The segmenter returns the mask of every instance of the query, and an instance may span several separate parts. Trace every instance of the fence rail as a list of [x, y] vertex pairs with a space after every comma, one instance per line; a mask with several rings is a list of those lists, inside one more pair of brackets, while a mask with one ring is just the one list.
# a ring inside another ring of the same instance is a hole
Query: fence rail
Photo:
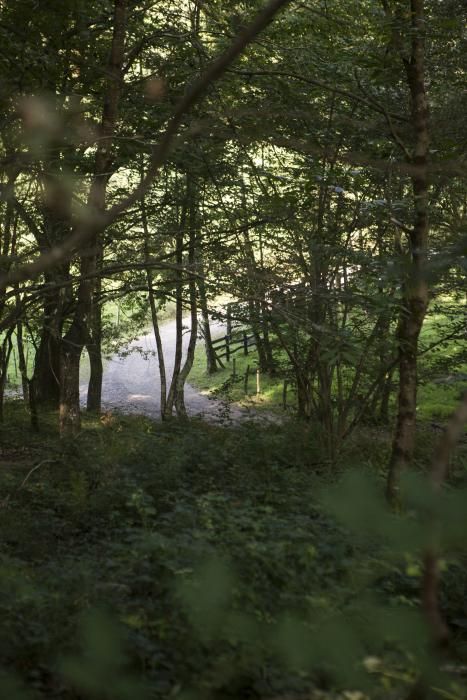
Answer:
[[250, 334], [246, 331], [239, 334], [237, 333], [228, 334], [213, 341], [212, 344], [217, 359], [221, 359], [225, 358], [228, 363], [230, 360], [231, 356], [242, 350], [243, 350], [244, 355], [248, 355], [250, 347], [256, 346], [256, 341], [254, 335]]

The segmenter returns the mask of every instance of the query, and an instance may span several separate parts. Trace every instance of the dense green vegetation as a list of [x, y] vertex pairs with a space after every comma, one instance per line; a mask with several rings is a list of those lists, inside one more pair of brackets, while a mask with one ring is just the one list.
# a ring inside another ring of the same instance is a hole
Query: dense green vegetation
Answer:
[[[467, 388], [467, 361], [464, 333], [453, 332], [463, 315], [462, 304], [456, 303], [449, 298], [439, 298], [435, 307], [428, 315], [420, 336], [420, 381], [418, 394], [417, 417], [423, 420], [449, 419], [462, 394]], [[262, 366], [256, 347], [250, 347], [247, 354], [237, 350], [227, 362], [223, 357], [223, 367], [210, 375], [206, 370], [205, 347], [198, 345], [190, 378], [190, 382], [213, 397], [223, 398], [251, 408], [276, 411], [280, 413], [284, 411], [284, 399], [286, 412], [293, 415], [297, 408], [297, 399], [294, 384], [287, 380], [287, 373], [278, 371], [272, 374], [260, 371], [260, 394], [257, 393], [256, 371]], [[287, 356], [279, 347], [275, 353], [277, 367], [287, 367]], [[378, 424], [378, 416], [368, 411], [365, 421]], [[217, 347], [218, 354], [226, 349], [223, 345]], [[286, 382], [286, 393], [284, 398], [284, 382]], [[390, 403], [394, 409], [394, 397]], [[237, 329], [237, 337], [242, 335]]]
[[240, 699], [277, 700], [467, 700], [467, 296], [467, 224], [466, 149], [467, 5], [452, 0], [62, 0], [3, 0], [0, 4], [0, 444], [0, 700]]
[[[30, 698], [42, 693], [55, 697], [125, 698], [146, 697], [239, 698], [309, 692], [310, 687], [323, 692], [322, 698], [333, 698], [346, 689], [365, 691], [375, 698], [405, 697], [421, 668], [440, 689], [438, 697], [465, 697], [460, 667], [454, 660], [439, 675], [430, 654], [417, 605], [421, 572], [417, 536], [417, 499], [409, 487], [410, 513], [397, 526], [397, 538], [405, 531], [403, 544], [395, 549], [378, 497], [389, 444], [385, 434], [370, 428], [353, 437], [338, 465], [330, 466], [316, 443], [314, 430], [294, 423], [260, 428], [255, 424], [226, 429], [195, 422], [189, 426], [155, 424], [143, 419], [114, 418], [103, 425], [88, 419], [79, 441], [56, 443], [52, 420], [39, 436], [24, 438], [28, 420], [18, 401], [1, 431], [11, 446], [1, 453], [1, 557], [1, 662], [30, 689], [7, 697]], [[443, 610], [454, 631], [458, 649], [465, 644], [467, 586], [457, 545], [465, 545], [462, 533], [449, 533], [454, 553], [444, 560]], [[356, 476], [347, 481], [345, 497], [331, 488], [337, 473], [348, 472], [364, 466], [367, 485], [363, 492]], [[465, 446], [452, 466], [450, 482], [460, 489], [466, 487]], [[422, 430], [418, 458], [422, 467], [434, 438], [429, 428]], [[21, 485], [34, 464], [40, 467]], [[465, 514], [455, 525], [465, 528]], [[7, 681], [0, 678], [3, 698]]]

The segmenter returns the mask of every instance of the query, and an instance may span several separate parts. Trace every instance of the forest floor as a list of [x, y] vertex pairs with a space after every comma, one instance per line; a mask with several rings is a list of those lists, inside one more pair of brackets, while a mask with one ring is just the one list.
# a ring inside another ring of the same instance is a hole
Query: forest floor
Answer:
[[[457, 655], [438, 658], [428, 647], [418, 604], [422, 572], [414, 529], [418, 522], [416, 497], [397, 520], [388, 515], [381, 500], [390, 434], [368, 426], [354, 433], [336, 464], [330, 465], [314, 427], [289, 421], [279, 425], [260, 425], [245, 421], [228, 429], [201, 420], [161, 423], [142, 416], [115, 415], [102, 422], [84, 415], [82, 433], [74, 440], [58, 440], [56, 414], [42, 415], [39, 434], [28, 430], [28, 415], [20, 401], [6, 402], [5, 421], [0, 427], [0, 607], [0, 670], [0, 697], [15, 700], [98, 698], [153, 700], [232, 700], [286, 698], [317, 700], [404, 700], [421, 668], [431, 671], [429, 683], [442, 691], [432, 697], [466, 700], [467, 563], [458, 550], [443, 557], [442, 604]], [[420, 429], [414, 476], [418, 491], [437, 436], [424, 424]], [[464, 445], [452, 462], [449, 490], [464, 503], [466, 482]], [[363, 469], [365, 488], [351, 469]], [[463, 521], [458, 522], [461, 541]]]

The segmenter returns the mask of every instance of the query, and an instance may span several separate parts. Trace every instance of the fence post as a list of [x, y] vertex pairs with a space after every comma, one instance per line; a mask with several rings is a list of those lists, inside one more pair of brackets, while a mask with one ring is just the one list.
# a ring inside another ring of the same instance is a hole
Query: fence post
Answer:
[[229, 362], [230, 360], [230, 336], [228, 335], [225, 336], [226, 357], [226, 361]]
[[234, 357], [232, 361], [232, 378], [235, 379], [236, 377], [236, 358]]
[[232, 332], [232, 319], [231, 308], [231, 304], [227, 304], [227, 318], [226, 331], [228, 336], [230, 336]]
[[248, 395], [248, 387], [250, 371], [250, 365], [247, 365], [244, 381], [244, 391], [245, 395]]
[[287, 396], [288, 384], [288, 380], [286, 379], [284, 380], [283, 391], [283, 397], [282, 395], [283, 403], [283, 410], [286, 410], [287, 406]]
[[243, 343], [244, 355], [247, 356], [248, 354], [248, 336], [246, 331], [244, 331], [243, 334]]
[[260, 379], [260, 368], [258, 367], [256, 371], [256, 392], [258, 396], [261, 392]]

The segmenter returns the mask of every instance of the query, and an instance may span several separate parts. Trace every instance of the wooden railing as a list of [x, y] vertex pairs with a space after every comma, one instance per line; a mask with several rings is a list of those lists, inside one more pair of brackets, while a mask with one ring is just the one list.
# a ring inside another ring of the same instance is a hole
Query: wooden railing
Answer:
[[215, 340], [212, 343], [217, 359], [221, 359], [225, 358], [228, 363], [231, 358], [231, 356], [242, 350], [244, 355], [249, 355], [249, 348], [256, 346], [256, 341], [254, 335], [250, 334], [246, 331], [231, 333]]

